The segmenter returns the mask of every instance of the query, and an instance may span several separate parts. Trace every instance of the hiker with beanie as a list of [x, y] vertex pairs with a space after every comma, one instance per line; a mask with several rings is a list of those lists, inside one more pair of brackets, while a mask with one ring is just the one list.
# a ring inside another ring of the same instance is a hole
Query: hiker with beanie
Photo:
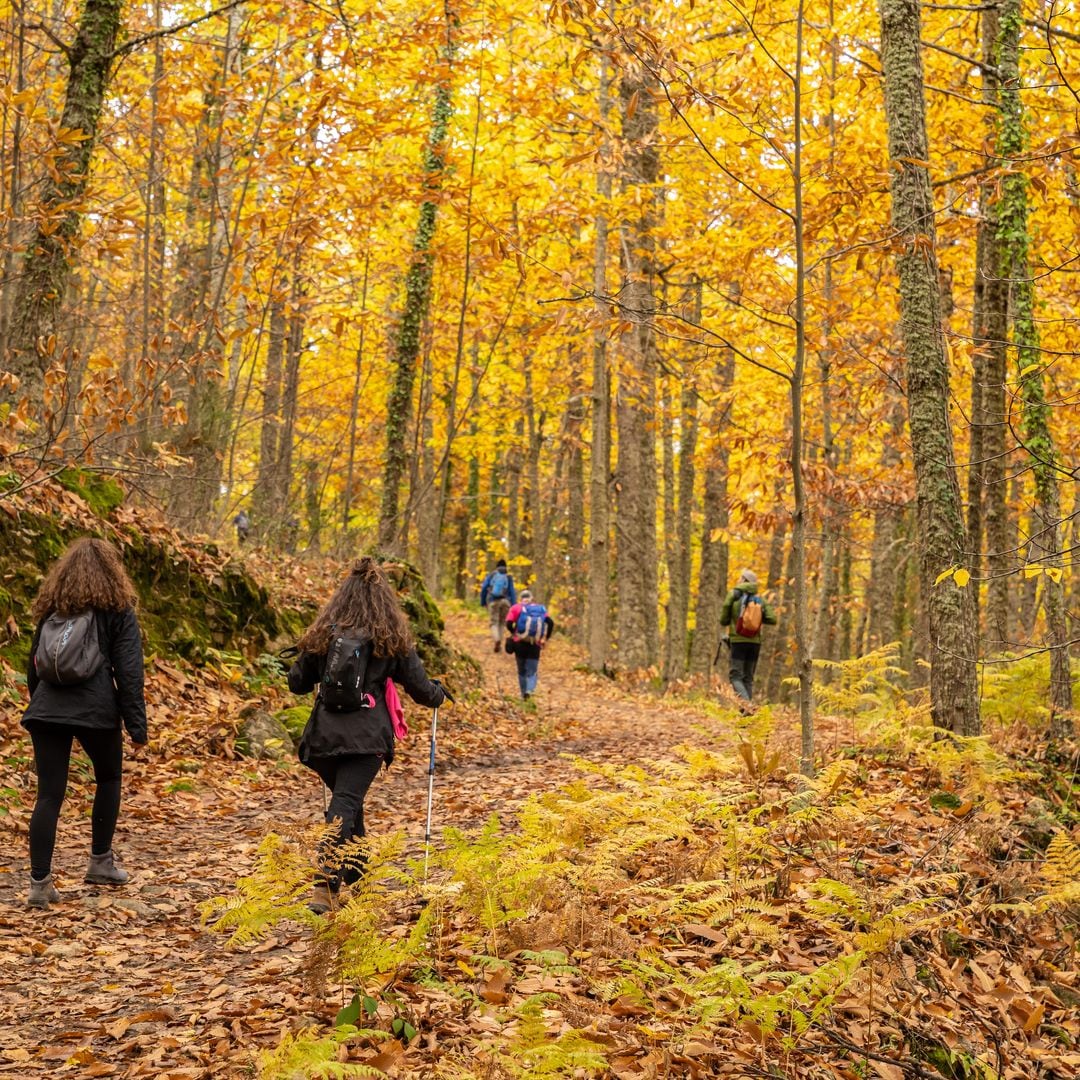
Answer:
[[26, 681], [32, 698], [22, 721], [32, 740], [38, 784], [37, 797], [29, 828], [31, 875], [28, 906], [43, 909], [60, 900], [51, 869], [59, 817], [66, 795], [72, 744], [77, 740], [91, 761], [96, 785], [91, 817], [91, 853], [84, 881], [91, 884], [124, 885], [130, 876], [116, 864], [112, 844], [120, 808], [124, 727], [137, 749], [147, 743], [142, 642], [135, 611], [136, 593], [115, 547], [103, 539], [85, 537], [75, 541], [47, 573], [32, 607], [37, 626], [31, 645]]
[[520, 594], [520, 601], [508, 610], [505, 626], [511, 635], [507, 643], [507, 651], [515, 656], [522, 699], [528, 701], [535, 692], [538, 678], [538, 667], [543, 648], [553, 632], [554, 623], [543, 604], [537, 602], [529, 589], [523, 589]]
[[735, 692], [746, 704], [744, 711], [748, 708], [753, 696], [753, 680], [760, 650], [762, 624], [776, 625], [777, 617], [772, 608], [758, 592], [758, 578], [752, 570], [743, 569], [737, 582], [726, 598], [721, 611], [720, 624], [731, 628], [727, 638], [730, 651], [729, 680]]
[[511, 606], [516, 603], [517, 598], [512, 576], [509, 574], [505, 560], [500, 559], [494, 570], [486, 576], [481, 587], [480, 604], [488, 610], [490, 618], [490, 627], [493, 640], [493, 650], [496, 654], [502, 651], [506, 620]]
[[363, 874], [364, 858], [360, 853], [343, 851], [346, 845], [365, 836], [364, 799], [380, 768], [393, 762], [395, 732], [391, 714], [398, 699], [393, 683], [400, 684], [417, 703], [434, 709], [450, 696], [439, 682], [428, 678], [415, 648], [410, 628], [384, 569], [373, 557], [359, 559], [298, 643], [299, 655], [288, 673], [290, 691], [301, 695], [318, 688], [316, 699], [299, 745], [299, 761], [317, 773], [332, 795], [325, 813], [326, 824], [335, 826], [320, 851], [320, 866], [309, 907], [320, 915], [336, 908], [340, 884], [354, 885]]

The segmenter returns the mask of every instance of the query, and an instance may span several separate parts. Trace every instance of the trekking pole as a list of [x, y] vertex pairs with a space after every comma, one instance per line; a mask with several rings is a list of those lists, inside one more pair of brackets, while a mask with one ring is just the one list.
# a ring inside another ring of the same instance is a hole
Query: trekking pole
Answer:
[[428, 791], [425, 839], [424, 883], [426, 887], [428, 877], [433, 799], [433, 788], [435, 772], [437, 728], [439, 710], [437, 705], [433, 711], [430, 741], [429, 766], [428, 773]]

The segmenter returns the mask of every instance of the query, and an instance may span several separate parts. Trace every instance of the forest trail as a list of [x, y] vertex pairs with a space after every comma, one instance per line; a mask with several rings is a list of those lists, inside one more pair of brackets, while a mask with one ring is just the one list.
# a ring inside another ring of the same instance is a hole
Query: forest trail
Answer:
[[[55, 864], [63, 900], [43, 916], [23, 908], [26, 872], [25, 834], [12, 837], [0, 862], [0, 956], [5, 974], [0, 993], [0, 1076], [52, 1075], [82, 1077], [146, 1077], [181, 1080], [249, 1075], [253, 1052], [275, 1046], [283, 1032], [325, 1021], [344, 1002], [314, 1000], [303, 986], [302, 968], [310, 934], [297, 924], [279, 929], [254, 949], [233, 952], [199, 925], [198, 904], [226, 893], [250, 867], [253, 853], [266, 832], [309, 827], [321, 817], [320, 792], [311, 774], [296, 764], [207, 759], [195, 775], [178, 774], [174, 762], [155, 757], [128, 765], [125, 800], [115, 847], [134, 876], [131, 885], [115, 892], [81, 883], [88, 833], [86, 788], [71, 792], [61, 825]], [[603, 679], [574, 670], [574, 651], [556, 636], [543, 660], [535, 714], [505, 700], [490, 731], [465, 701], [441, 713], [434, 826], [479, 827], [493, 811], [504, 815], [535, 791], [559, 787], [571, 772], [564, 755], [622, 764], [667, 755], [671, 747], [692, 737], [702, 715], [623, 693]], [[411, 853], [422, 851], [430, 714], [410, 705], [411, 738], [368, 797], [368, 830], [379, 835], [403, 827]], [[490, 693], [517, 696], [513, 659], [492, 653], [485, 623], [461, 613], [450, 618], [450, 637], [481, 661]]]

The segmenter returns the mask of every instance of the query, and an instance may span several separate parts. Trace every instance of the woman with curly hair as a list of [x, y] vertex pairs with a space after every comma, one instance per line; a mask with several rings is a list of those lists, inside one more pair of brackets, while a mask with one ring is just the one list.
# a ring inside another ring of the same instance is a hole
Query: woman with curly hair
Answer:
[[[434, 709], [449, 696], [439, 682], [428, 678], [416, 651], [408, 624], [385, 572], [374, 558], [360, 558], [297, 644], [300, 652], [288, 675], [289, 687], [297, 695], [319, 689], [299, 746], [299, 761], [317, 773], [333, 794], [325, 813], [326, 824], [337, 826], [321, 853], [321, 864], [309, 908], [322, 915], [335, 907], [340, 884], [355, 884], [363, 872], [363, 857], [342, 858], [344, 846], [365, 835], [363, 811], [366, 794], [381, 766], [389, 767], [394, 755], [394, 730], [387, 702], [387, 680], [400, 684], [417, 703]], [[357, 685], [344, 687], [332, 677], [343, 662]], [[349, 651], [343, 661], [339, 654], [343, 648]]]
[[124, 726], [137, 748], [147, 742], [142, 644], [135, 612], [136, 594], [115, 547], [102, 539], [84, 537], [74, 542], [47, 573], [32, 608], [37, 625], [30, 652], [27, 679], [31, 700], [21, 723], [31, 733], [39, 788], [29, 830], [31, 876], [28, 906], [45, 909], [60, 898], [53, 881], [52, 863], [58, 820], [65, 796], [73, 740], [78, 740], [92, 762], [96, 787], [92, 813], [92, 845], [85, 881], [94, 884], [123, 885], [130, 876], [117, 866], [111, 846], [120, 808]]

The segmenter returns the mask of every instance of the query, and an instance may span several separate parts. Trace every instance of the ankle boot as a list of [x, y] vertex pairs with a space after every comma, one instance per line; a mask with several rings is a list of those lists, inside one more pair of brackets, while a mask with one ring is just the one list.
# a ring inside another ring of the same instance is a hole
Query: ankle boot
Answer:
[[26, 906], [39, 909], [48, 909], [50, 903], [60, 902], [60, 895], [54, 886], [54, 877], [51, 873], [43, 879], [37, 880], [31, 876], [30, 887]]
[[101, 855], [92, 854], [84, 881], [91, 884], [120, 885], [126, 884], [129, 880], [130, 875], [116, 865], [114, 854], [111, 850]]
[[331, 889], [326, 883], [318, 883], [313, 888], [312, 896], [307, 905], [310, 910], [318, 915], [325, 915], [338, 907], [337, 895], [338, 889]]

